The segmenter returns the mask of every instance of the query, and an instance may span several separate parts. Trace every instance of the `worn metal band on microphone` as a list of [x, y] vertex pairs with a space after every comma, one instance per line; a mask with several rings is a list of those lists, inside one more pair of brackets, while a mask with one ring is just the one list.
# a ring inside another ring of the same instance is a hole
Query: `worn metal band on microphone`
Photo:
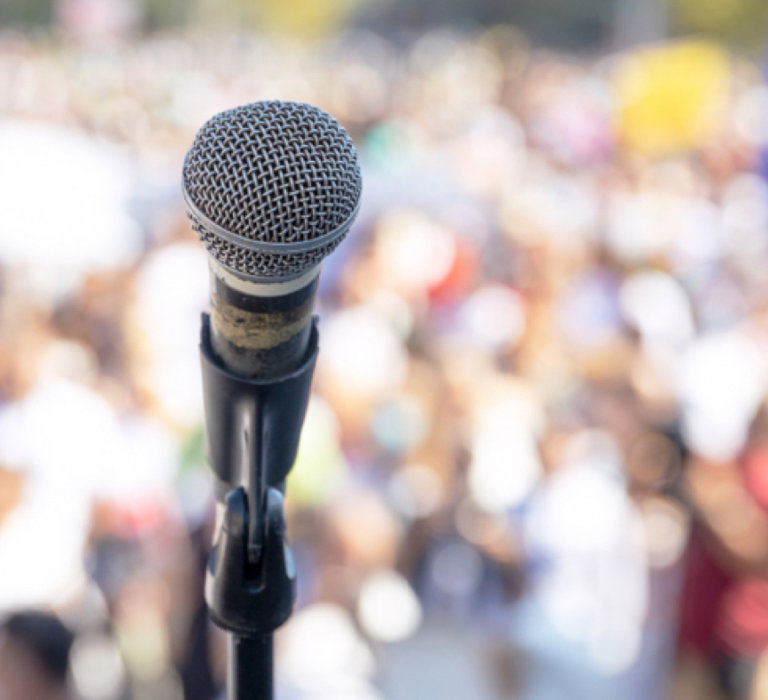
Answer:
[[[235, 248], [260, 253], [266, 256], [305, 255], [310, 256], [314, 253], [320, 253], [321, 258], [327, 256], [346, 235], [359, 210], [359, 200], [347, 219], [335, 229], [314, 239], [296, 242], [279, 242], [263, 241], [236, 234], [218, 225], [207, 217], [195, 204], [186, 188], [182, 186], [182, 192], [187, 208], [187, 213], [193, 225], [194, 230], [200, 235], [205, 237], [212, 236], [225, 241]], [[244, 270], [230, 267], [222, 260], [217, 261], [236, 274], [258, 281], [272, 278], [264, 275], [258, 276], [247, 274]], [[299, 277], [306, 271], [307, 267], [302, 266], [292, 273], [280, 274], [281, 279]], [[292, 264], [286, 265], [286, 269], [296, 267], [296, 260]]]

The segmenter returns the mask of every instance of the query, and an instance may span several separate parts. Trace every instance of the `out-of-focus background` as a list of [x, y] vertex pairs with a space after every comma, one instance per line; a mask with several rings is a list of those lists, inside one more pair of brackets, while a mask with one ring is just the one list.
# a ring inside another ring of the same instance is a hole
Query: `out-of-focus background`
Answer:
[[224, 639], [208, 622], [200, 590], [214, 512], [203, 437], [197, 342], [199, 315], [208, 303], [207, 258], [185, 219], [179, 185], [183, 155], [203, 121], [222, 109], [262, 99], [305, 100], [341, 120], [358, 146], [364, 174], [364, 206], [346, 243], [325, 262], [320, 293], [321, 354], [297, 466], [288, 484], [289, 534], [298, 561], [299, 603], [276, 643], [280, 700], [497, 700], [765, 700], [768, 696], [768, 96], [764, 70], [768, 7], [763, 0], [539, 0], [535, 2], [398, 0], [4, 0], [0, 8], [0, 697], [4, 700], [212, 699], [222, 696]]

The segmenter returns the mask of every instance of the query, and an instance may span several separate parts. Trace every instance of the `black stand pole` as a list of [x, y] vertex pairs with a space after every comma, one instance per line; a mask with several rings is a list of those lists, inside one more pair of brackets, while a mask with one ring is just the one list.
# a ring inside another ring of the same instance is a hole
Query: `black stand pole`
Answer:
[[211, 617], [217, 625], [229, 632], [227, 700], [273, 700], [273, 632], [290, 617], [295, 597], [295, 569], [291, 553], [285, 542], [285, 517], [283, 505], [283, 485], [295, 459], [307, 404], [318, 345], [317, 327], [313, 324], [308, 354], [300, 368], [286, 375], [268, 380], [247, 379], [232, 373], [218, 361], [211, 348], [209, 318], [204, 314], [201, 337], [201, 354], [208, 454], [216, 479], [216, 491], [223, 513], [218, 524], [206, 574], [205, 595]]
[[264, 635], [257, 637], [244, 637], [232, 632], [228, 637], [227, 700], [240, 700], [244, 698], [272, 698], [274, 694], [273, 675], [273, 635]]

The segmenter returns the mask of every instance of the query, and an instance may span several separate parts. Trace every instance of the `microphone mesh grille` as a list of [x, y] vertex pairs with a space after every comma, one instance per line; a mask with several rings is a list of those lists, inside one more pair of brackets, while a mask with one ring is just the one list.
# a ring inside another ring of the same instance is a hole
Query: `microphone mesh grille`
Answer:
[[360, 197], [362, 181], [355, 148], [346, 131], [324, 111], [306, 104], [270, 101], [254, 103], [219, 113], [202, 126], [186, 156], [183, 169], [183, 184], [189, 198], [201, 213], [216, 225], [238, 236], [264, 243], [307, 244], [301, 252], [257, 251], [233, 243], [210, 230], [203, 219], [188, 211], [193, 227], [210, 253], [221, 263], [237, 273], [257, 278], [286, 277], [300, 274], [314, 266], [334, 249], [343, 238], [347, 230], [330, 242], [313, 245], [313, 241], [345, 224], [348, 230]]

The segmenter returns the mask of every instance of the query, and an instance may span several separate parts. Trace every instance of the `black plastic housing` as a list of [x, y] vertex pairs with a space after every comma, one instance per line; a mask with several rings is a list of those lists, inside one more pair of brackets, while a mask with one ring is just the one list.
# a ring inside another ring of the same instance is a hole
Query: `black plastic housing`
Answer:
[[286, 544], [282, 493], [285, 479], [294, 463], [309, 396], [318, 347], [317, 320], [313, 319], [309, 345], [304, 361], [296, 370], [276, 378], [260, 379], [243, 377], [229, 371], [216, 357], [211, 346], [209, 315], [203, 313], [200, 343], [208, 456], [217, 481], [216, 490], [223, 516], [218, 524], [207, 572], [206, 597], [211, 616], [219, 626], [242, 635], [258, 635], [274, 631], [290, 614], [295, 596], [295, 572], [290, 551]]

